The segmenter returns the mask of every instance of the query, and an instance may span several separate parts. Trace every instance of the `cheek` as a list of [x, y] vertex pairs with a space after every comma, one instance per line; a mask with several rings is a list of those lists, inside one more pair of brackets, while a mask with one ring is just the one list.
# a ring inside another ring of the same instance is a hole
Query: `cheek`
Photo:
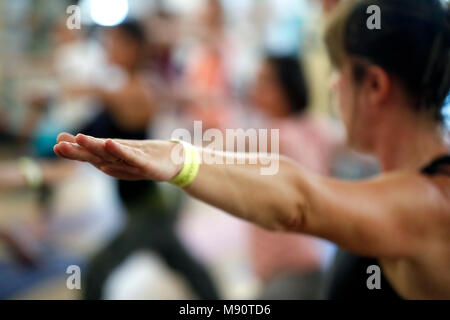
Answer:
[[333, 84], [333, 91], [334, 95], [335, 103], [339, 112], [343, 122], [348, 123], [349, 113], [351, 109], [351, 102], [349, 98], [350, 96], [348, 88], [345, 81], [342, 76], [339, 76]]
[[339, 108], [342, 120], [347, 128], [352, 125], [355, 110], [356, 102], [355, 90], [354, 86], [350, 78], [347, 73], [345, 76], [341, 77], [337, 89], [338, 93], [338, 97], [337, 101]]

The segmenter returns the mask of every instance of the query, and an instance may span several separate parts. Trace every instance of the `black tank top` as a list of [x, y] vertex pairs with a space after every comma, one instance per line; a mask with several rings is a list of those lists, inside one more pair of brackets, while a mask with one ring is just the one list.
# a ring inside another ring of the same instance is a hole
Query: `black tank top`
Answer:
[[[348, 299], [359, 300], [367, 299], [376, 300], [391, 300], [402, 299], [396, 292], [385, 277], [381, 271], [381, 289], [375, 289], [369, 290], [367, 286], [367, 279], [371, 275], [367, 273], [367, 268], [372, 265], [380, 266], [377, 259], [359, 256], [343, 250], [339, 249], [336, 255], [334, 263], [327, 274], [326, 285], [323, 298], [327, 299], [338, 300]], [[420, 171], [427, 175], [437, 175], [439, 174], [450, 175], [450, 170], [447, 165], [450, 165], [450, 155], [436, 159]]]
[[[78, 131], [81, 133], [97, 137], [104, 137], [124, 139], [135, 140], [143, 140], [147, 138], [147, 133], [145, 129], [135, 130], [126, 130], [119, 126], [118, 124], [106, 107], [102, 112], [101, 112], [85, 127]], [[156, 191], [156, 183], [148, 180], [134, 181], [118, 180], [117, 184], [118, 186], [118, 191], [121, 199], [127, 206], [142, 202], [148, 197], [149, 193]]]

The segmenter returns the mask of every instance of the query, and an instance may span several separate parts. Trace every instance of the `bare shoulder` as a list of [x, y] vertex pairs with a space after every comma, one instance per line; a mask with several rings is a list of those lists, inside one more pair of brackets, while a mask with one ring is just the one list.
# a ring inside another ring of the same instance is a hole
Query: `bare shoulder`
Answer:
[[409, 217], [402, 221], [411, 221], [418, 225], [422, 226], [424, 231], [430, 232], [430, 236], [437, 236], [442, 231], [446, 236], [450, 235], [450, 176], [442, 175], [430, 176], [417, 172], [402, 172], [381, 176], [379, 180], [379, 192], [383, 192], [389, 191], [394, 193], [395, 198], [389, 199], [393, 209], [402, 212]]
[[431, 183], [437, 191], [436, 200], [435, 204], [436, 208], [436, 214], [433, 216], [436, 218], [437, 230], [441, 231], [440, 235], [446, 239], [449, 246], [450, 246], [450, 175], [436, 175], [438, 176], [428, 177], [429, 183]]
[[428, 251], [430, 247], [448, 237], [450, 218], [450, 179], [446, 177], [431, 177], [418, 172], [403, 171], [380, 175], [375, 178], [354, 182], [342, 181], [329, 178], [321, 178], [313, 179], [310, 196], [311, 209], [305, 220], [310, 233], [324, 237], [337, 243], [343, 247], [356, 253], [377, 257], [410, 258], [420, 255]]

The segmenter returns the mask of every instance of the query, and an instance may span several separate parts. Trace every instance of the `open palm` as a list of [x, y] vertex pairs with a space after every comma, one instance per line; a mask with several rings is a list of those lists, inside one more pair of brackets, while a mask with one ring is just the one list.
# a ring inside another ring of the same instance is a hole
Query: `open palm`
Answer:
[[135, 140], [107, 139], [96, 138], [80, 134], [76, 136], [66, 133], [61, 133], [57, 139], [57, 143], [54, 147], [54, 151], [59, 157], [67, 159], [81, 161], [90, 163], [103, 172], [116, 178], [127, 180], [144, 180], [167, 181], [174, 177], [181, 169], [182, 164], [180, 160], [175, 162], [171, 159], [172, 151], [176, 152], [181, 158], [184, 149], [178, 144], [166, 141], [148, 140], [139, 141]]

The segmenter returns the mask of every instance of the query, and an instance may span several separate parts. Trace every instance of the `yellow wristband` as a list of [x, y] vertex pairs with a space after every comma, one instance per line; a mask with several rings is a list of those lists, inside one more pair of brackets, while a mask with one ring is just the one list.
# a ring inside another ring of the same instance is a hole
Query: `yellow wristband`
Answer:
[[181, 171], [173, 178], [169, 182], [172, 184], [182, 188], [187, 186], [193, 182], [197, 175], [199, 170], [200, 164], [200, 159], [201, 159], [199, 151], [192, 145], [183, 141], [175, 140], [169, 140], [171, 141], [181, 143], [183, 147], [184, 153], [184, 165]]

